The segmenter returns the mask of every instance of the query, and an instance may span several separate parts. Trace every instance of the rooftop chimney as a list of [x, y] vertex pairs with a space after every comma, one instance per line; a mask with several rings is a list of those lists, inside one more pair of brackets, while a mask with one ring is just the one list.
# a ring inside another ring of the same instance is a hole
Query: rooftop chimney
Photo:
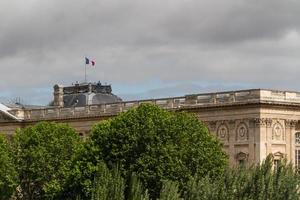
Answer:
[[63, 90], [63, 86], [59, 85], [56, 84], [54, 87], [54, 100], [53, 105], [56, 106], [63, 107], [64, 105], [63, 97], [64, 93]]

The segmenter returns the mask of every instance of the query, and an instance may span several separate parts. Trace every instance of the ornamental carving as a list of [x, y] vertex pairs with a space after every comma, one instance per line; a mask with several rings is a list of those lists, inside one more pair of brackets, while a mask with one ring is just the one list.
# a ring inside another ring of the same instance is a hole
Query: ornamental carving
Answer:
[[228, 128], [225, 124], [221, 124], [218, 128], [217, 132], [217, 136], [223, 141], [228, 141], [229, 137], [229, 133]]
[[245, 141], [249, 139], [248, 129], [247, 125], [243, 122], [242, 122], [237, 126], [236, 133], [236, 140], [239, 141]]
[[284, 130], [282, 125], [278, 122], [277, 122], [273, 125], [272, 136], [272, 140], [283, 141], [285, 139], [284, 134]]
[[275, 160], [279, 160], [283, 158], [284, 158], [284, 154], [283, 153], [278, 151], [279, 152], [273, 153], [273, 159]]
[[285, 127], [288, 128], [295, 128], [298, 122], [298, 120], [285, 120]]
[[266, 127], [270, 128], [272, 125], [272, 119], [268, 118], [265, 119]]
[[209, 123], [208, 121], [210, 131], [213, 132], [216, 130], [216, 123], [217, 125], [216, 121], [210, 121]]
[[244, 152], [238, 152], [240, 153], [236, 154], [236, 158], [238, 161], [243, 160], [248, 160], [248, 158], [249, 154]]
[[255, 118], [254, 121], [256, 127], [271, 127], [272, 123], [272, 119], [268, 118]]

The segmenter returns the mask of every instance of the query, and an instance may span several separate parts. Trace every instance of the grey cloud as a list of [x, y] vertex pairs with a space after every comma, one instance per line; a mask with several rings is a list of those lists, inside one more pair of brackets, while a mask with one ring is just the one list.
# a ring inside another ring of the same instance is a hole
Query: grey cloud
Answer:
[[[19, 92], [28, 90], [33, 101], [46, 101], [46, 92], [37, 91], [38, 88], [51, 88], [53, 84], [58, 83], [69, 84], [77, 80], [82, 81], [84, 68], [83, 57], [88, 56], [97, 60], [96, 68], [88, 68], [88, 79], [95, 81], [100, 80], [112, 83], [132, 85], [141, 84], [146, 81], [161, 80], [161, 87], [165, 88], [171, 82], [180, 82], [201, 81], [220, 84], [213, 89], [222, 88], [222, 84], [243, 83], [259, 87], [266, 87], [299, 89], [297, 76], [300, 72], [300, 61], [299, 57], [300, 47], [299, 23], [300, 13], [300, 2], [296, 0], [226, 0], [222, 1], [212, 0], [168, 0], [164, 1], [156, 0], [149, 1], [141, 0], [63, 0], [41, 1], [32, 0], [24, 1], [0, 1], [0, 90], [4, 92], [10, 91], [14, 96]], [[179, 90], [167, 89], [166, 94], [181, 94], [185, 91], [190, 92], [189, 87], [195, 88], [189, 85]], [[152, 91], [145, 91], [141, 96], [157, 95]]]
[[245, 0], [239, 1], [229, 0], [227, 1], [193, 1], [192, 3], [184, 5], [182, 9], [179, 9], [166, 20], [165, 25], [167, 28], [168, 34], [176, 40], [184, 40], [184, 42], [195, 42], [200, 41], [204, 43], [230, 43], [241, 42], [249, 40], [257, 40], [278, 38], [283, 36], [288, 30], [299, 30], [300, 24], [298, 20], [300, 16], [299, 11], [300, 5], [300, 1], [290, 0], [285, 1], [279, 0], [257, 0], [249, 1]]

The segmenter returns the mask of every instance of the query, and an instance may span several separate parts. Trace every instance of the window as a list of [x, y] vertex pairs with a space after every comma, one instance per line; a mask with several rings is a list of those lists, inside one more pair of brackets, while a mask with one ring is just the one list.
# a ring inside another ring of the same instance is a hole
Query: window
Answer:
[[297, 132], [295, 135], [295, 143], [296, 145], [300, 145], [300, 132]]
[[296, 132], [298, 133], [295, 133], [295, 168], [298, 173], [300, 172], [300, 132]]
[[300, 172], [300, 149], [296, 149], [295, 152], [295, 168], [297, 172]]

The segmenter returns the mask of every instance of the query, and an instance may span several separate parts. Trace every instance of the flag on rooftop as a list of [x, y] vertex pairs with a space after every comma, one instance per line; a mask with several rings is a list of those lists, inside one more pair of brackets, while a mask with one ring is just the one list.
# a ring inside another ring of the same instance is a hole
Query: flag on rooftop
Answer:
[[89, 60], [86, 56], [85, 59], [85, 64], [89, 64]]
[[95, 60], [90, 60], [89, 58], [85, 57], [85, 64], [88, 65], [91, 63], [92, 66], [95, 66], [96, 62]]

